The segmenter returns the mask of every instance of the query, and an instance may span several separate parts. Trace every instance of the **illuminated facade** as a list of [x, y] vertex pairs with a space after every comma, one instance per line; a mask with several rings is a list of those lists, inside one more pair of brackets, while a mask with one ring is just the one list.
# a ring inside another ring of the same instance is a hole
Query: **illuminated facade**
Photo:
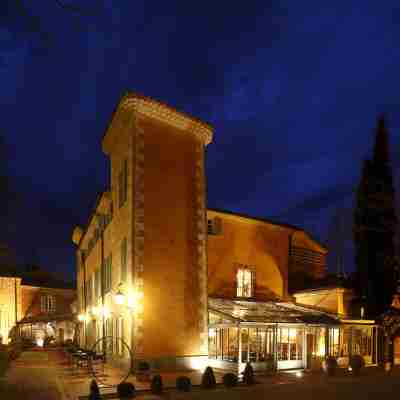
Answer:
[[68, 339], [73, 339], [75, 327], [71, 305], [76, 295], [75, 289], [64, 289], [31, 285], [19, 277], [4, 276], [0, 278], [0, 343], [6, 344], [18, 335], [32, 339], [35, 343], [43, 344], [46, 338], [53, 338], [55, 343], [62, 343]]
[[[292, 295], [301, 283], [311, 279], [317, 280], [324, 277], [327, 250], [302, 230], [292, 226], [279, 224], [206, 208], [204, 165], [204, 149], [212, 140], [212, 129], [207, 125], [156, 101], [130, 93], [122, 99], [115, 112], [102, 143], [103, 150], [110, 159], [111, 169], [110, 189], [99, 195], [87, 226], [75, 228], [72, 239], [77, 246], [77, 268], [80, 329], [79, 340], [82, 346], [91, 347], [104, 336], [122, 338], [133, 351], [135, 361], [146, 360], [156, 368], [201, 368], [208, 364], [226, 369], [241, 370], [245, 362], [251, 361], [257, 369], [283, 369], [311, 367], [326, 354], [348, 354], [356, 352], [356, 338], [351, 351], [343, 338], [358, 335], [353, 327], [358, 326], [356, 321], [345, 322], [344, 304], [347, 300], [341, 297], [341, 309], [331, 304], [321, 307], [307, 294], [298, 291], [299, 300]], [[112, 361], [124, 363], [128, 355], [114, 347]], [[370, 335], [375, 335], [373, 321], [363, 322]], [[372, 346], [367, 346], [373, 358], [376, 340], [374, 336]]]

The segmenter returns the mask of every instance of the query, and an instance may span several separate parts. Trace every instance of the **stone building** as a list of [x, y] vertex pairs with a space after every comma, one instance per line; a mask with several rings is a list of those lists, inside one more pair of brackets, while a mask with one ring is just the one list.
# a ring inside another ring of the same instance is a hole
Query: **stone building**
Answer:
[[[327, 354], [336, 355], [345, 366], [351, 353], [362, 354], [370, 365], [377, 362], [377, 328], [373, 321], [350, 318], [348, 304], [352, 294], [339, 287], [315, 288], [312, 293], [302, 290], [307, 282], [319, 282], [326, 274], [326, 248], [297, 227], [206, 208], [206, 186], [204, 170], [204, 148], [212, 142], [213, 132], [210, 126], [154, 100], [129, 93], [120, 102], [102, 141], [102, 149], [110, 159], [111, 179], [109, 190], [99, 195], [87, 226], [74, 228], [72, 238], [77, 247], [77, 280], [81, 328], [79, 340], [82, 346], [91, 347], [102, 337], [121, 338], [132, 350], [135, 361], [144, 360], [159, 368], [201, 368], [208, 364], [224, 369], [241, 370], [245, 362], [251, 361], [257, 369], [284, 369], [313, 367]], [[128, 354], [116, 341], [110, 348], [109, 362], [128, 362]]]
[[76, 291], [72, 288], [59, 288], [50, 280], [46, 285], [46, 281], [41, 281], [42, 286], [37, 286], [34, 280], [21, 276], [12, 276], [5, 274], [0, 277], [0, 343], [7, 344], [18, 335], [32, 339], [37, 345], [43, 345], [44, 341], [47, 337], [52, 337], [56, 343], [62, 343], [68, 339], [73, 339], [74, 332], [75, 328], [74, 317], [70, 306], [76, 296]]

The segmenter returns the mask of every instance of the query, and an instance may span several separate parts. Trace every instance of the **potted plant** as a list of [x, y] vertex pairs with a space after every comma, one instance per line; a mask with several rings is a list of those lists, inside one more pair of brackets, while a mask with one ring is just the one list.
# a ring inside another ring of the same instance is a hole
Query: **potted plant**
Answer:
[[243, 381], [246, 385], [250, 385], [255, 383], [254, 372], [253, 368], [250, 363], [251, 362], [247, 362], [245, 368], [243, 372]]
[[123, 382], [119, 384], [118, 383], [117, 389], [118, 399], [123, 400], [132, 399], [134, 397], [135, 393], [135, 386], [130, 382]]
[[332, 356], [328, 356], [323, 362], [322, 367], [323, 371], [328, 375], [330, 376], [334, 376], [336, 373], [338, 366], [336, 358]]
[[352, 355], [350, 359], [349, 364], [350, 368], [349, 369], [352, 373], [354, 375], [359, 375], [361, 370], [365, 365], [365, 363], [364, 358], [360, 355]]
[[148, 362], [144, 361], [140, 361], [137, 366], [136, 373], [136, 379], [140, 382], [149, 382], [150, 380], [150, 366]]
[[205, 370], [202, 376], [201, 385], [201, 387], [207, 389], [211, 389], [216, 387], [216, 381], [215, 376], [213, 370], [209, 365]]

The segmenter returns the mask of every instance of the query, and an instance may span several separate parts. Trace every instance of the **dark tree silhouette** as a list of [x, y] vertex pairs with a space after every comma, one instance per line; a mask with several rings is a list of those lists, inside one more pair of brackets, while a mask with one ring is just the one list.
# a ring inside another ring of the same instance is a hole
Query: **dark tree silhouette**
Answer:
[[397, 219], [395, 209], [395, 193], [392, 174], [389, 159], [388, 134], [384, 118], [380, 117], [378, 121], [374, 150], [372, 159], [364, 162], [360, 183], [357, 188], [353, 230], [355, 247], [356, 279], [358, 291], [366, 310], [367, 315], [374, 317], [382, 313], [389, 304], [396, 285], [396, 279], [394, 263], [387, 260], [394, 260], [395, 254], [394, 240], [397, 226]]

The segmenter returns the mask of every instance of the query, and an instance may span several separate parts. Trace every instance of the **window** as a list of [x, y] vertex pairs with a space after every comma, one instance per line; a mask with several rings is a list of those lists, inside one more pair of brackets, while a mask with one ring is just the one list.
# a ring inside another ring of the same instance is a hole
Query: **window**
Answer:
[[96, 301], [101, 295], [101, 272], [100, 268], [96, 270], [95, 275], [95, 282], [96, 280], [95, 289], [95, 293]]
[[120, 170], [118, 178], [119, 196], [119, 207], [123, 206], [127, 199], [127, 185], [128, 169], [128, 165], [127, 160], [124, 160], [121, 171]]
[[106, 259], [104, 265], [104, 293], [108, 293], [111, 289], [112, 285], [112, 255], [110, 254]]
[[92, 303], [92, 294], [93, 290], [92, 285], [92, 281], [90, 278], [86, 283], [86, 298], [87, 306], [90, 306]]
[[124, 238], [121, 243], [121, 280], [122, 282], [126, 282], [127, 278], [127, 242], [126, 238]]
[[255, 277], [255, 271], [246, 266], [238, 267], [237, 274], [237, 297], [254, 297]]
[[51, 313], [56, 311], [56, 306], [55, 297], [51, 295], [42, 295], [41, 298], [41, 312], [44, 313]]
[[207, 220], [207, 229], [208, 235], [220, 235], [222, 232], [222, 222], [221, 218], [215, 217], [215, 218]]
[[302, 352], [303, 330], [302, 328], [278, 328], [278, 336], [277, 340], [278, 344], [278, 360], [281, 361], [298, 360], [302, 360], [303, 355]]

